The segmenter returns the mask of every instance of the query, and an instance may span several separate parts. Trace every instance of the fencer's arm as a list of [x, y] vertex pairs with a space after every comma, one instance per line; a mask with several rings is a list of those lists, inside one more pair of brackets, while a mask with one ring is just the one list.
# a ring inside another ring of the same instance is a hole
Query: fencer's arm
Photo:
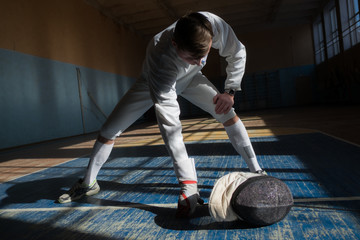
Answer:
[[227, 24], [224, 20], [217, 16], [213, 14], [209, 13], [209, 19], [212, 24], [214, 35], [213, 42], [212, 46], [219, 51], [220, 56], [225, 57], [228, 64], [226, 68], [227, 77], [225, 81], [225, 89], [241, 90], [241, 83], [244, 73], [245, 69], [246, 57], [246, 51], [245, 47], [238, 39], [230, 25]]

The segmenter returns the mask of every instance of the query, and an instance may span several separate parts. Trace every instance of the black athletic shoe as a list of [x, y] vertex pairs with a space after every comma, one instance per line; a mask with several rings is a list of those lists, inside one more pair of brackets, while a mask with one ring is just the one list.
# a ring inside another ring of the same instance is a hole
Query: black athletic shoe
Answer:
[[82, 183], [83, 183], [83, 179], [79, 179], [79, 181], [73, 185], [69, 191], [59, 197], [58, 200], [59, 203], [65, 203], [77, 200], [83, 197], [84, 196], [91, 196], [97, 194], [100, 190], [100, 188], [97, 182], [97, 181], [90, 187], [84, 187]]

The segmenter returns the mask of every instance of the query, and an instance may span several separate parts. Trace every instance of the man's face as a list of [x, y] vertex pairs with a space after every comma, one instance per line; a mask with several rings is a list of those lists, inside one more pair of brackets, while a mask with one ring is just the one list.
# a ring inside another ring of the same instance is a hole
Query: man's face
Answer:
[[198, 67], [201, 63], [201, 60], [206, 56], [207, 56], [210, 50], [212, 43], [212, 41], [210, 41], [208, 50], [204, 56], [200, 58], [198, 58], [194, 57], [192, 53], [190, 52], [178, 49], [176, 44], [174, 41], [173, 44], [176, 49], [176, 51], [178, 55], [182, 60], [191, 65], [198, 65]]

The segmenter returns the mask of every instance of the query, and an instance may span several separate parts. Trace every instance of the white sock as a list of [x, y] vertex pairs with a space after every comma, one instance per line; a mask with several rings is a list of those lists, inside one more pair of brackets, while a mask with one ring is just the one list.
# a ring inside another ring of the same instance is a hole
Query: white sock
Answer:
[[83, 184], [87, 186], [90, 186], [94, 184], [99, 171], [108, 158], [112, 150], [114, 143], [110, 144], [104, 144], [98, 141], [96, 141], [94, 145], [87, 169], [87, 171], [85, 175]]
[[244, 159], [251, 172], [255, 172], [261, 170], [261, 168], [259, 165], [254, 151], [250, 140], [244, 125], [240, 119], [236, 123], [230, 126], [225, 126], [225, 129], [233, 146], [236, 150]]

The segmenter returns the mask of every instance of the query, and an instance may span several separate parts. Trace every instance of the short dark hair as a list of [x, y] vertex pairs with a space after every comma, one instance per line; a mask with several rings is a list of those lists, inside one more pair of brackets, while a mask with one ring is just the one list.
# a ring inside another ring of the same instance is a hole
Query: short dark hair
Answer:
[[213, 35], [212, 27], [209, 21], [206, 16], [197, 12], [187, 14], [180, 18], [176, 24], [173, 36], [173, 39], [179, 49], [190, 52], [194, 58], [200, 58], [205, 56], [209, 48], [209, 44], [212, 39]]

